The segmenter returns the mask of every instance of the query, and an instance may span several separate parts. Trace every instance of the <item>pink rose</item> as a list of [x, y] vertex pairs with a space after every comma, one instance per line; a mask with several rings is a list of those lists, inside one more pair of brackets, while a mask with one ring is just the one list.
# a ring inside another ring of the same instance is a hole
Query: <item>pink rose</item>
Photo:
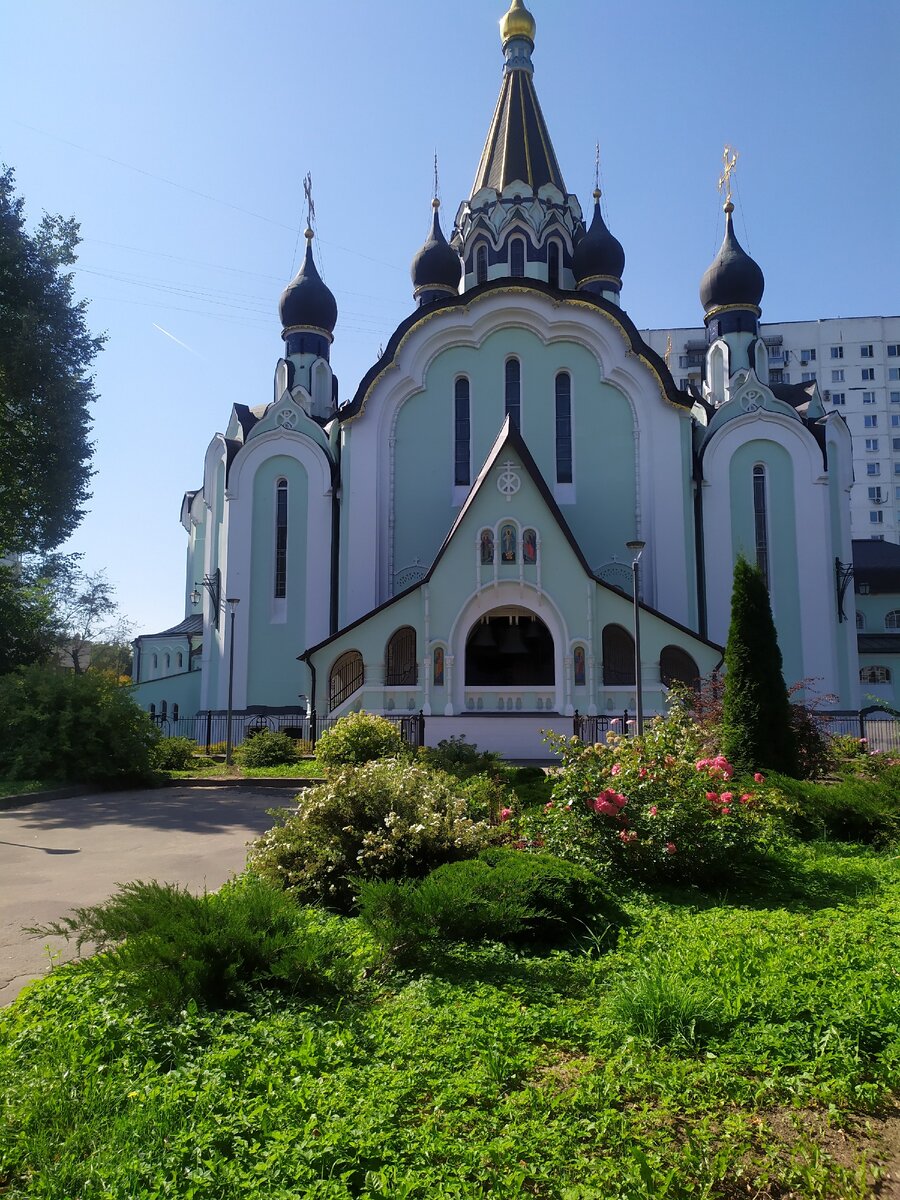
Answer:
[[620, 774], [622, 770], [621, 764], [617, 763], [611, 768], [611, 775], [616, 776]]
[[647, 769], [642, 767], [639, 771], [639, 778], [642, 779], [646, 777], [649, 773]]
[[544, 807], [544, 812], [548, 812], [554, 807], [554, 803], [551, 799]]
[[719, 794], [714, 791], [707, 791], [706, 796], [707, 800], [713, 803], [719, 802]]
[[751, 802], [753, 798], [752, 794], [742, 794], [739, 799], [740, 799], [740, 803], [747, 804]]
[[723, 792], [721, 795], [721, 802], [724, 804], [730, 803], [733, 799], [733, 793], [729, 792]]
[[753, 775], [754, 782], [762, 785], [765, 781], [764, 776], [758, 772]]
[[723, 806], [720, 811], [722, 815], [727, 815], [731, 813], [731, 808], [727, 806]]
[[676, 853], [676, 845], [672, 842], [668, 842], [665, 848], [667, 854], [672, 854]]
[[655, 804], [648, 809], [648, 816], [657, 816], [658, 808]]
[[500, 822], [506, 822], [511, 818], [513, 814], [513, 810], [509, 807], [505, 807], [500, 810], [499, 816]]
[[638, 836], [635, 831], [623, 830], [619, 832], [619, 837], [623, 844], [630, 844], [636, 841]]

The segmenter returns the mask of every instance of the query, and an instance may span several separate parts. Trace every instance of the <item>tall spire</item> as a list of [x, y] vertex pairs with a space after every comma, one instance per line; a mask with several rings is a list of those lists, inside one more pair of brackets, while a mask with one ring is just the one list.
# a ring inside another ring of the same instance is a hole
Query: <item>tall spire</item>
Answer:
[[512, 6], [501, 21], [501, 37], [505, 60], [501, 90], [472, 189], [473, 197], [482, 187], [492, 187], [501, 192], [512, 182], [520, 181], [535, 193], [544, 184], [551, 183], [565, 195], [566, 189], [534, 87], [531, 54], [534, 47], [535, 21], [520, 0], [513, 0]]

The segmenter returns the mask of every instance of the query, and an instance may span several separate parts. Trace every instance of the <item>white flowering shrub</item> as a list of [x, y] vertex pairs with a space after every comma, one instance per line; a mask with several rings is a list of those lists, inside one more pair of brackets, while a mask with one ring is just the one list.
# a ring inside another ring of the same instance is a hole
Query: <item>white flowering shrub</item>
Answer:
[[252, 845], [247, 863], [254, 872], [294, 892], [301, 902], [323, 902], [332, 908], [347, 909], [353, 900], [352, 879], [393, 879], [421, 877], [440, 864], [473, 856], [499, 836], [487, 820], [474, 819], [457, 780], [408, 759], [383, 759], [336, 771], [325, 783], [300, 793], [295, 810], [281, 810], [273, 827]]

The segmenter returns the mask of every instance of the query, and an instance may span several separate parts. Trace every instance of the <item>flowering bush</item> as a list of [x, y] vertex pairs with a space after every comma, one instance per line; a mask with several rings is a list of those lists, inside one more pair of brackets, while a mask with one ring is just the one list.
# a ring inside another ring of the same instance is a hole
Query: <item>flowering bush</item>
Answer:
[[496, 832], [486, 820], [474, 820], [457, 781], [406, 759], [385, 759], [335, 771], [324, 784], [306, 790], [299, 795], [296, 809], [279, 812], [274, 827], [252, 845], [247, 859], [251, 869], [267, 879], [294, 891], [301, 902], [324, 902], [330, 907], [347, 908], [352, 898], [351, 878], [379, 879], [419, 877], [440, 864], [472, 856], [496, 838]]
[[264, 729], [256, 733], [237, 747], [234, 753], [234, 760], [243, 767], [258, 768], [279, 765], [297, 761], [297, 748], [295, 742], [285, 733]]
[[608, 735], [607, 743], [585, 746], [576, 738], [554, 740], [563, 763], [550, 800], [542, 812], [522, 823], [527, 837], [542, 844], [548, 851], [597, 870], [598, 866], [634, 879], [711, 883], [733, 877], [736, 868], [751, 856], [767, 827], [764, 777], [757, 772], [752, 787], [732, 785], [734, 767], [724, 756], [706, 757], [702, 751], [702, 733], [678, 705], [665, 718], [651, 722], [642, 738], [627, 739], [617, 734]]
[[328, 770], [349, 765], [357, 765], [377, 759], [399, 757], [407, 751], [397, 724], [379, 715], [361, 711], [349, 714], [321, 733], [316, 746], [316, 756], [321, 765]]

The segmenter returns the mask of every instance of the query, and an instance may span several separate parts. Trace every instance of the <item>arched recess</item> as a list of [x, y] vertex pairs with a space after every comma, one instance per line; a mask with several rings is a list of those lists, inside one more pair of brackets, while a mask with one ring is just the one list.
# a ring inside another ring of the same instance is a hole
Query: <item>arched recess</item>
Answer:
[[602, 637], [603, 686], [635, 686], [635, 646], [633, 638], [622, 626], [611, 624], [604, 627]]
[[900, 610], [891, 610], [885, 615], [884, 626], [886, 631], [895, 632], [900, 631]]
[[662, 683], [667, 687], [671, 687], [675, 683], [679, 683], [694, 689], [699, 688], [700, 678], [700, 671], [694, 659], [684, 650], [680, 647], [675, 645], [667, 645], [662, 650], [660, 656], [660, 676]]
[[416, 686], [418, 679], [418, 670], [416, 654], [416, 630], [410, 626], [404, 626], [395, 631], [388, 640], [385, 652], [385, 687]]
[[464, 672], [465, 686], [470, 688], [495, 687], [514, 689], [546, 688], [555, 686], [555, 661], [553, 636], [544, 621], [534, 613], [518, 606], [507, 606], [491, 610], [472, 625], [466, 638]]
[[860, 683], [877, 684], [890, 683], [892, 678], [890, 669], [882, 665], [873, 665], [860, 668]]
[[329, 711], [333, 711], [341, 705], [363, 686], [365, 675], [363, 658], [358, 650], [349, 650], [342, 654], [333, 665], [329, 677]]

